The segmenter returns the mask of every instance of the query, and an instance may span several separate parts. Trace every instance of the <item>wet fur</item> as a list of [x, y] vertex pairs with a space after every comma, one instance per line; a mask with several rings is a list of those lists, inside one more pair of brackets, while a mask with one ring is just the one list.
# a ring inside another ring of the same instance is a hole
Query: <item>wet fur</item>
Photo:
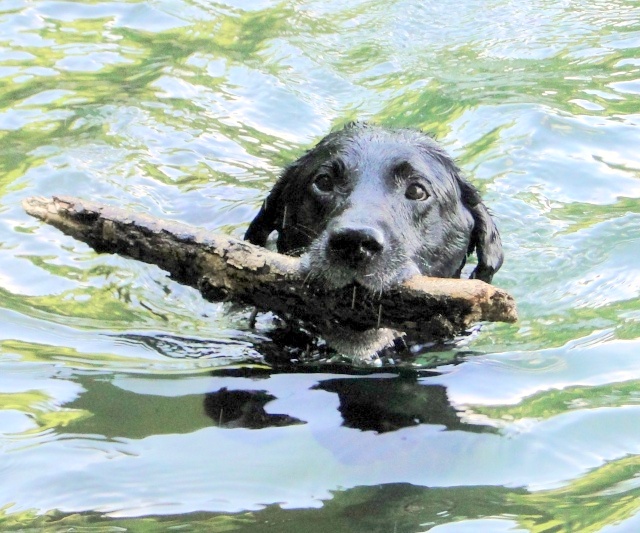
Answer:
[[[459, 278], [468, 256], [475, 252], [478, 262], [470, 277], [489, 282], [504, 260], [499, 233], [476, 188], [463, 178], [459, 169], [441, 147], [428, 135], [414, 129], [389, 129], [357, 123], [330, 134], [285, 170], [247, 230], [245, 240], [264, 246], [272, 233], [277, 231], [277, 248], [280, 253], [301, 256], [311, 282], [320, 282], [333, 288], [341, 288], [355, 283], [373, 291], [383, 291], [417, 274], [439, 277]], [[326, 332], [325, 339], [339, 351], [349, 355], [364, 357], [390, 343], [395, 334], [387, 329], [358, 333], [348, 331]], [[344, 233], [352, 240], [355, 232], [358, 250], [352, 253], [340, 239]], [[415, 199], [416, 191], [427, 194], [425, 199]]]

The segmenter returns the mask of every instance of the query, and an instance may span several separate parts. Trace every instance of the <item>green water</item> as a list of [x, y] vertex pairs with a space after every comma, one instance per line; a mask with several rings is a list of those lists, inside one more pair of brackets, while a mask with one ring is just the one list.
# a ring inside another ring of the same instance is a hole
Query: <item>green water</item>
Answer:
[[[0, 530], [8, 531], [487, 532], [640, 532], [640, 1], [431, 2], [377, 1], [166, 0], [139, 2], [0, 0]], [[448, 353], [426, 354], [417, 362], [425, 367], [442, 362], [436, 371], [348, 374], [343, 368], [272, 370], [260, 350], [270, 323], [264, 316], [257, 331], [249, 329], [246, 310], [203, 302], [196, 292], [173, 283], [159, 269], [114, 256], [104, 256], [25, 215], [19, 203], [29, 195], [72, 194], [236, 235], [242, 233], [281, 168], [331, 129], [355, 118], [426, 129], [436, 134], [483, 193], [501, 228], [507, 260], [494, 281], [517, 297], [521, 318], [517, 325], [486, 325], [472, 342]], [[254, 429], [233, 421], [238, 404], [253, 410]]]

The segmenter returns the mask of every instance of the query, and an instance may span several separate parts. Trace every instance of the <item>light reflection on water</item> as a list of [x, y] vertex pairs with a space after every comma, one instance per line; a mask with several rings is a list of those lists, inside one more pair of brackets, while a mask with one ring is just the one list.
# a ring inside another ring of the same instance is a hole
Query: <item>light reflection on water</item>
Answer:
[[[636, 260], [640, 230], [639, 30], [634, 2], [534, 3], [314, 2], [25, 2], [0, 1], [0, 361], [0, 472], [0, 522], [5, 529], [115, 525], [135, 529], [144, 521], [112, 522], [112, 517], [153, 517], [159, 525], [256, 530], [274, 524], [299, 530], [372, 531], [538, 530], [556, 523], [561, 531], [632, 530], [638, 519], [640, 334], [640, 272]], [[28, 195], [73, 194], [240, 236], [281, 168], [326, 132], [354, 118], [428, 129], [439, 137], [482, 191], [498, 220], [508, 259], [494, 281], [515, 295], [522, 319], [515, 325], [491, 324], [460, 349], [425, 355], [418, 363], [440, 362], [439, 368], [366, 373], [331, 367], [270, 366], [269, 317], [261, 317], [257, 331], [249, 330], [246, 310], [202, 301], [195, 291], [176, 285], [157, 268], [112, 256], [103, 256], [24, 215], [19, 202]]]

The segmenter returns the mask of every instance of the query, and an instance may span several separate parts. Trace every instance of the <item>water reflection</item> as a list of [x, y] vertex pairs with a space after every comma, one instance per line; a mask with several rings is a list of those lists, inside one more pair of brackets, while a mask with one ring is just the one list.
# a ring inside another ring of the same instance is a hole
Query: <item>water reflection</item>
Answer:
[[[0, 528], [8, 531], [94, 528], [271, 531], [500, 531], [640, 531], [639, 477], [640, 273], [636, 254], [640, 243], [638, 14], [633, 2], [470, 2], [270, 0], [73, 2], [0, 0], [0, 451]], [[455, 156], [492, 207], [502, 230], [507, 260], [496, 281], [515, 295], [523, 318], [517, 328], [489, 325], [470, 344], [479, 358], [459, 347], [392, 356], [395, 368], [351, 370], [320, 358], [301, 364], [307, 345], [302, 338], [285, 348], [280, 338], [247, 329], [246, 318], [202, 301], [148, 266], [95, 253], [26, 217], [19, 204], [26, 195], [76, 194], [239, 236], [279, 172], [322, 134], [352, 119], [370, 119], [392, 126], [420, 127], [434, 133]]]
[[285, 414], [273, 414], [265, 412], [265, 404], [277, 398], [263, 391], [229, 390], [225, 387], [217, 391], [209, 393], [205, 396], [204, 405], [205, 412], [218, 427], [258, 429], [269, 427], [279, 427], [303, 423], [305, 422]]
[[460, 412], [451, 405], [445, 387], [441, 385], [430, 385], [418, 380], [416, 374], [412, 376], [405, 375], [401, 377], [388, 379], [375, 378], [363, 379], [331, 379], [320, 382], [316, 388], [337, 394], [340, 402], [338, 409], [343, 419], [343, 426], [362, 430], [383, 433], [421, 424], [443, 426], [448, 430], [462, 430], [476, 432], [496, 432], [495, 427], [465, 423], [460, 416]]
[[[505, 515], [516, 513], [518, 525], [551, 523], [568, 510], [579, 518], [585, 498], [603, 511], [611, 504], [623, 518], [635, 514], [638, 464], [638, 427], [634, 422], [638, 413], [637, 382], [614, 383], [622, 377], [637, 375], [637, 341], [612, 343], [586, 339], [582, 343], [551, 353], [514, 354], [474, 360], [438, 372], [367, 370], [296, 365], [283, 372], [263, 365], [247, 365], [193, 374], [147, 374], [63, 368], [42, 356], [29, 365], [22, 360], [4, 367], [0, 398], [4, 402], [6, 427], [22, 434], [1, 436], [13, 482], [0, 491], [26, 508], [43, 503], [61, 510], [88, 511], [98, 508], [111, 515], [152, 516], [161, 512], [165, 501], [186, 514], [205, 509], [211, 513], [255, 509], [264, 503], [274, 504], [250, 521], [294, 519], [299, 526], [309, 517], [277, 508], [276, 501], [298, 508], [322, 505], [324, 509], [306, 512], [329, 519], [344, 511], [365, 520], [358, 510], [380, 522], [415, 527], [415, 519], [440, 525], [485, 516], [489, 508]], [[46, 460], [46, 484], [39, 483], [40, 475], [28, 474]], [[545, 390], [530, 396], [532, 380]], [[153, 483], [139, 481], [141, 471], [152, 478]], [[590, 385], [566, 387], [567, 380]], [[17, 358], [26, 347], [12, 346]], [[599, 513], [591, 513], [588, 520], [598, 522]], [[29, 392], [34, 388], [48, 391], [46, 395]], [[36, 427], [20, 428], [27, 419]], [[569, 480], [557, 489], [557, 479]], [[611, 363], [610, 373], [602, 372]]]
[[[417, 372], [404, 372], [399, 376], [380, 375], [322, 379], [309, 390], [325, 391], [337, 395], [339, 402], [336, 408], [342, 419], [341, 426], [380, 434], [422, 424], [442, 426], [448, 430], [461, 430], [475, 432], [497, 432], [496, 428], [490, 425], [474, 424], [464, 422], [459, 411], [450, 404], [444, 385], [432, 385], [419, 381]], [[230, 390], [225, 387], [207, 394], [204, 401], [204, 409], [216, 426], [231, 428], [242, 427], [252, 429], [290, 425], [310, 422], [314, 424], [313, 420], [303, 420], [281, 413], [275, 414], [264, 410], [268, 403], [278, 398], [264, 390]], [[249, 378], [268, 379], [270, 373], [263, 371], [243, 371], [243, 375]], [[239, 375], [235, 372], [216, 371], [214, 375]], [[302, 394], [299, 401], [306, 401]]]

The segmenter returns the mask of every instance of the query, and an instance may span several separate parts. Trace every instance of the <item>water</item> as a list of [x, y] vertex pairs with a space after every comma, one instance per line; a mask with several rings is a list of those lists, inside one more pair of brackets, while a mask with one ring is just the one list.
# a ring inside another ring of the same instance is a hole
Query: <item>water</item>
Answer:
[[[115, 530], [433, 532], [623, 532], [640, 530], [640, 266], [640, 3], [631, 1], [435, 2], [404, 1], [276, 2], [270, 0], [105, 2], [1, 0], [0, 15], [0, 527], [7, 531]], [[471, 343], [451, 352], [424, 355], [421, 371], [348, 372], [345, 368], [271, 368], [263, 359], [268, 316], [250, 331], [245, 310], [203, 302], [196, 292], [173, 283], [159, 269], [115, 256], [104, 256], [23, 214], [20, 201], [30, 195], [72, 194], [240, 236], [281, 168], [330, 130], [354, 118], [425, 129], [436, 134], [483, 193], [499, 222], [508, 259], [494, 281], [518, 300], [521, 319], [517, 325], [488, 324]]]

